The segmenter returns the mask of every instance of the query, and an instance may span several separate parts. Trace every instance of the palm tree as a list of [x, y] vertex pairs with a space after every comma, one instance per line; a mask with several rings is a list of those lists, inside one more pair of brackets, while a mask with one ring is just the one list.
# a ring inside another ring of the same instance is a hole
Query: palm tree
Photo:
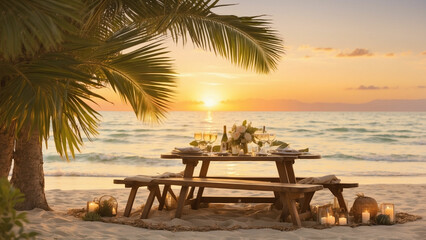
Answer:
[[[14, 151], [13, 157], [14, 163], [11, 183], [26, 195], [26, 201], [17, 207], [18, 209], [49, 208], [45, 197], [42, 149], [41, 143], [53, 135], [56, 149], [62, 157], [69, 159], [83, 143], [83, 135], [90, 139], [97, 134], [99, 114], [86, 103], [108, 100], [96, 93], [95, 89], [109, 87], [119, 94], [123, 100], [131, 105], [137, 117], [143, 121], [159, 122], [163, 119], [173, 96], [175, 86], [175, 73], [163, 43], [170, 37], [176, 42], [186, 43], [189, 39], [197, 47], [215, 52], [241, 67], [263, 73], [267, 73], [275, 68], [282, 52], [282, 42], [275, 32], [269, 28], [269, 22], [261, 17], [239, 17], [231, 15], [217, 15], [212, 10], [223, 6], [212, 0], [50, 0], [40, 1], [18, 0], [12, 1], [0, 0], [0, 7], [3, 11], [0, 20], [0, 143], [7, 142], [1, 154]], [[1, 175], [8, 174], [12, 157], [10, 153], [0, 159]]]

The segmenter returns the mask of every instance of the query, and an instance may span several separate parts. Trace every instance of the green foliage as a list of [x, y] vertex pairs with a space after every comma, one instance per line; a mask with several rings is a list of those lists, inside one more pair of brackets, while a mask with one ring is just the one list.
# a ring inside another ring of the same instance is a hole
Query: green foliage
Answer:
[[213, 146], [212, 152], [219, 152], [221, 147], [220, 145], [217, 145]]
[[289, 146], [289, 144], [285, 142], [277, 140], [276, 140], [272, 142], [271, 145], [272, 146], [279, 146], [279, 148], [287, 148], [285, 147]]
[[89, 212], [85, 214], [82, 219], [85, 221], [101, 221], [101, 215], [99, 213], [95, 212]]
[[198, 142], [194, 140], [195, 141], [193, 141], [189, 143], [191, 146], [198, 147], [200, 145], [205, 145], [203, 146], [207, 145], [207, 142], [205, 141], [200, 141], [198, 144]]
[[41, 139], [47, 140], [53, 134], [56, 149], [60, 155], [68, 159], [70, 153], [74, 157], [75, 151], [79, 151], [85, 136], [89, 139], [96, 135], [99, 124], [99, 114], [90, 105], [107, 100], [94, 89], [110, 88], [120, 96], [122, 100], [130, 105], [139, 119], [146, 122], [158, 122], [163, 119], [173, 99], [176, 86], [176, 75], [164, 44], [169, 34], [175, 42], [181, 41], [185, 44], [189, 38], [195, 46], [226, 58], [236, 65], [262, 73], [267, 73], [275, 69], [283, 52], [282, 41], [276, 32], [270, 28], [270, 21], [258, 16], [248, 16], [220, 15], [213, 12], [218, 8], [225, 7], [216, 0], [158, 0], [154, 1], [58, 0], [30, 1], [26, 0], [0, 0], [0, 9], [4, 9], [0, 23], [0, 79], [9, 79], [0, 93], [0, 102], [9, 103], [1, 105], [0, 126], [10, 127], [14, 123], [17, 136], [21, 128], [30, 122], [31, 128], [39, 131]]
[[304, 148], [306, 149], [300, 149], [297, 151], [302, 152], [309, 152], [309, 148]]
[[112, 212], [113, 204], [107, 200], [103, 200], [105, 201], [100, 202], [99, 207], [97, 211], [98, 214], [102, 217], [111, 217], [113, 216]]
[[29, 223], [26, 217], [26, 213], [21, 213], [17, 214], [16, 210], [14, 208], [16, 204], [24, 201], [24, 196], [19, 190], [12, 187], [9, 182], [6, 178], [1, 178], [0, 181], [0, 234], [1, 238], [6, 240], [11, 239], [34, 239], [37, 234], [36, 232], [24, 232], [24, 223]]
[[384, 214], [379, 214], [376, 218], [376, 223], [379, 225], [390, 225], [392, 224], [389, 216]]

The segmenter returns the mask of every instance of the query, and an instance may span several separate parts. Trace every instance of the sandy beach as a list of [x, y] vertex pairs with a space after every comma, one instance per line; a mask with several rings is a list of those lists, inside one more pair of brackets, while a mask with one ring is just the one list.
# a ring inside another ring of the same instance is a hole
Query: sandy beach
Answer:
[[[336, 227], [322, 230], [307, 228], [303, 228], [292, 231], [282, 231], [271, 229], [241, 229], [230, 231], [209, 231], [205, 232], [193, 231], [176, 232], [163, 230], [152, 230], [118, 224], [98, 222], [88, 222], [66, 214], [69, 209], [85, 208], [86, 201], [105, 195], [111, 195], [117, 198], [119, 205], [119, 213], [123, 212], [129, 191], [128, 189], [74, 190], [47, 190], [46, 195], [49, 203], [54, 211], [47, 212], [39, 209], [28, 211], [29, 224], [27, 224], [26, 229], [40, 233], [38, 239], [175, 239], [310, 239], [422, 239], [426, 234], [426, 193], [426, 184], [378, 184], [376, 185], [362, 185], [358, 188], [345, 190], [344, 195], [351, 207], [356, 193], [361, 192], [368, 196], [375, 198], [379, 204], [383, 202], [391, 202], [395, 204], [396, 212], [403, 212], [422, 216], [423, 219], [410, 223], [388, 226]], [[276, 212], [271, 211], [262, 204], [255, 206], [250, 206], [242, 204], [232, 204], [227, 206], [219, 205], [195, 211], [186, 207], [182, 219], [173, 219], [173, 211], [152, 211], [151, 218], [145, 221], [152, 224], [162, 223], [177, 226], [197, 227], [201, 225], [220, 226], [224, 228], [249, 228], [255, 226], [291, 226], [290, 223], [280, 223], [274, 220]], [[324, 190], [316, 193], [312, 204], [325, 204], [332, 201], [332, 195]], [[134, 205], [134, 211], [145, 202], [148, 191], [144, 189], [140, 189]], [[215, 195], [236, 195], [234, 191], [210, 189], [208, 193]]]

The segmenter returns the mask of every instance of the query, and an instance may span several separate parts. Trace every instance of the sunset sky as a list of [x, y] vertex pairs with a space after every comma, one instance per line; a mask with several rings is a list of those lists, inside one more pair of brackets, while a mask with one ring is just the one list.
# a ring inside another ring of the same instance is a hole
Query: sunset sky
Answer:
[[[361, 0], [355, 1], [338, 0], [330, 1], [242, 0], [225, 0], [222, 4], [230, 3], [238, 5], [218, 9], [217, 13], [244, 16], [265, 14], [273, 23], [272, 27], [277, 30], [283, 39], [286, 53], [279, 64], [277, 70], [267, 75], [261, 75], [234, 66], [227, 60], [196, 48], [189, 44], [184, 47], [168, 42], [171, 52], [170, 56], [175, 59], [175, 67], [178, 74], [178, 88], [173, 110], [226, 110], [237, 111], [242, 104], [250, 103], [249, 110], [262, 110], [266, 103], [269, 110], [282, 110], [283, 100], [292, 100], [308, 103], [322, 102], [327, 103], [348, 103], [357, 104], [379, 99], [426, 99], [426, 1]], [[110, 99], [114, 102], [114, 106], [102, 103], [101, 110], [126, 110], [131, 109], [120, 102], [118, 97], [110, 95]]]

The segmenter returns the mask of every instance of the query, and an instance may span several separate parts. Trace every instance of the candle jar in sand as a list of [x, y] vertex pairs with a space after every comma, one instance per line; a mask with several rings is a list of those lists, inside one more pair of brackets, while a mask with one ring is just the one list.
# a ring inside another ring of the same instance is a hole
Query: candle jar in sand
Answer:
[[318, 206], [317, 211], [317, 223], [323, 225], [334, 225], [336, 220], [333, 213], [332, 204], [326, 204], [328, 205]]
[[381, 210], [381, 214], [388, 215], [390, 219], [390, 221], [392, 224], [395, 220], [395, 213], [394, 204], [390, 203], [382, 203], [380, 209]]

